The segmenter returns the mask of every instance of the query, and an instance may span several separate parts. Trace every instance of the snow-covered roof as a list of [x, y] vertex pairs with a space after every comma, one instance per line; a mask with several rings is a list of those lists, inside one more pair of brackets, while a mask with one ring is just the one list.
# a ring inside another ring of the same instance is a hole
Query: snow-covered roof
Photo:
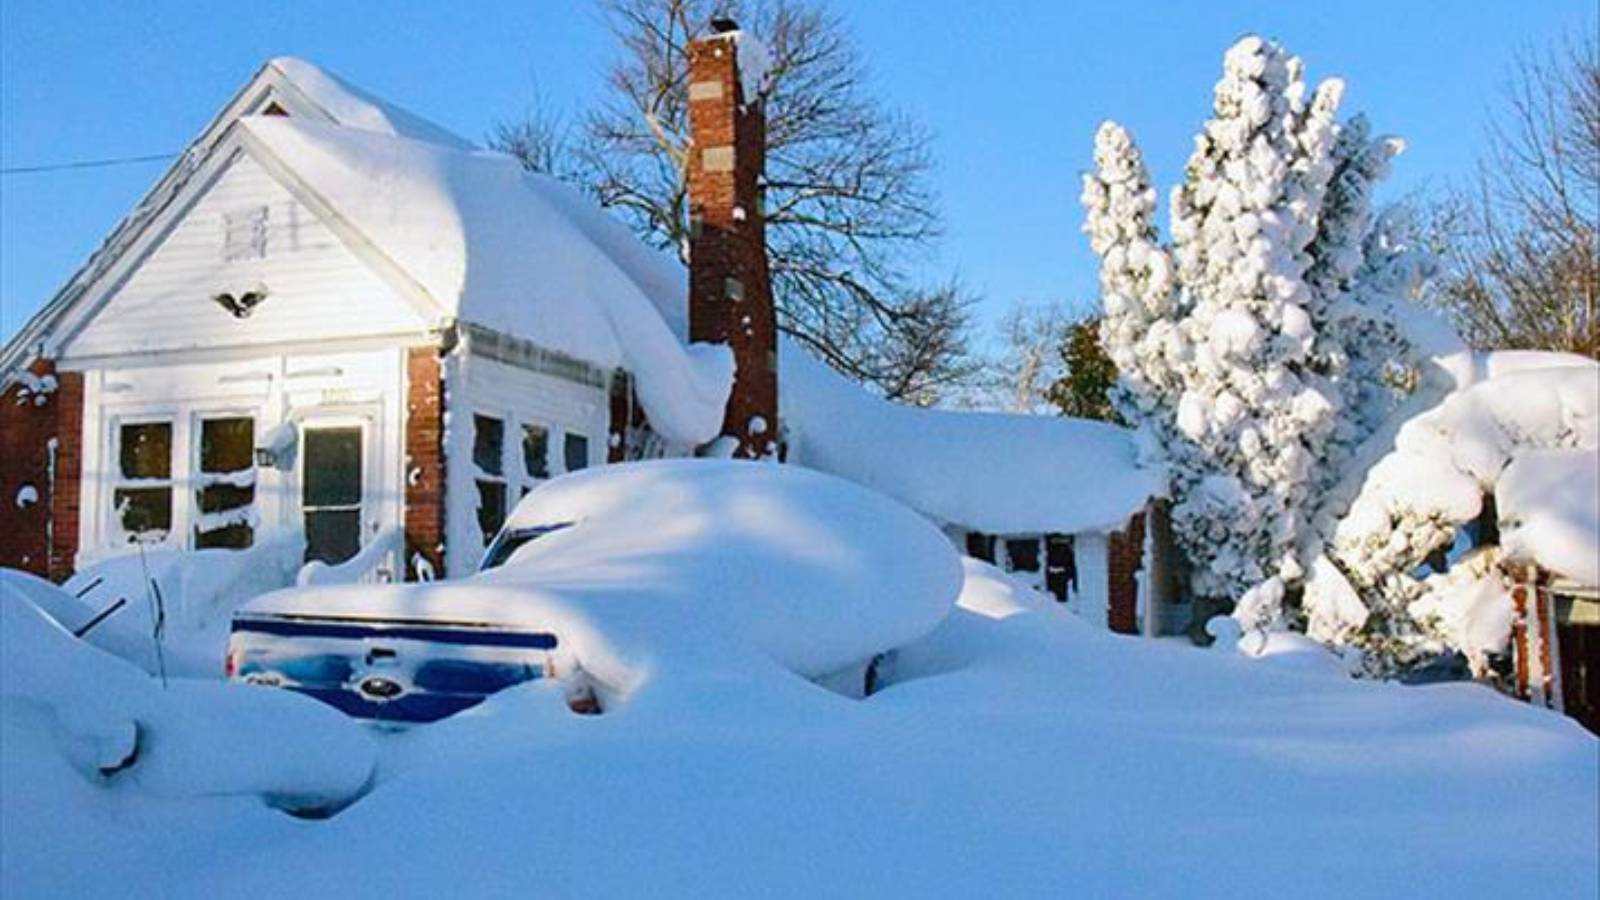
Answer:
[[1600, 582], [1600, 514], [1595, 508], [1600, 465], [1600, 366], [1588, 358], [1562, 353], [1509, 351], [1443, 360], [1457, 386], [1432, 407], [1405, 421], [1393, 438], [1393, 449], [1367, 470], [1359, 493], [1338, 529], [1339, 540], [1348, 543], [1388, 534], [1397, 515], [1461, 524], [1478, 516], [1485, 493], [1495, 493], [1504, 549], [1510, 558], [1537, 562], [1558, 574], [1591, 584]]
[[913, 408], [878, 399], [816, 360], [789, 341], [780, 348], [780, 413], [794, 438], [798, 463], [833, 473], [880, 490], [944, 523], [996, 534], [1071, 533], [1120, 529], [1151, 497], [1165, 493], [1162, 472], [1137, 465], [1131, 433], [1114, 425], [1081, 419]]
[[474, 323], [604, 367], [624, 367], [634, 375], [640, 399], [656, 428], [672, 440], [696, 444], [717, 434], [732, 376], [732, 356], [724, 349], [682, 342], [685, 275], [575, 190], [551, 178], [530, 173], [505, 154], [447, 146], [385, 133], [275, 116], [247, 116], [239, 124], [256, 142], [364, 237], [438, 307], [441, 317]]
[[265, 68], [275, 71], [329, 117], [331, 121], [345, 127], [394, 136], [411, 138], [458, 149], [476, 149], [474, 144], [430, 121], [360, 89], [312, 63], [295, 57], [281, 56], [268, 61]]
[[1501, 544], [1507, 558], [1529, 560], [1552, 572], [1587, 586], [1600, 586], [1600, 452], [1592, 447], [1526, 451], [1517, 455], [1501, 476], [1494, 491], [1501, 528]]

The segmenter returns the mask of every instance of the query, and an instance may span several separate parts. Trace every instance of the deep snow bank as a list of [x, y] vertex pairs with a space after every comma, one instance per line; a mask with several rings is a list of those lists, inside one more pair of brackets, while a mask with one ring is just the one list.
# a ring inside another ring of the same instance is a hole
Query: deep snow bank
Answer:
[[85, 565], [63, 585], [63, 612], [47, 606], [45, 610], [69, 629], [76, 630], [96, 614], [116, 608], [84, 636], [87, 641], [154, 674], [164, 667], [168, 675], [220, 679], [232, 611], [248, 598], [292, 584], [303, 560], [304, 540], [299, 531], [262, 531], [251, 548], [186, 550], [163, 548], [138, 552], [138, 548]]
[[[136, 667], [75, 638], [8, 581], [0, 584], [0, 696], [8, 721], [25, 731], [44, 729], [52, 738], [51, 747], [91, 785], [171, 799], [232, 795], [264, 799], [293, 809], [341, 803], [358, 795], [371, 776], [376, 757], [370, 739], [342, 715], [314, 701], [282, 691], [179, 679], [159, 683]], [[38, 812], [37, 799], [23, 784], [6, 784], [7, 845], [19, 806]], [[31, 767], [50, 764], [27, 758], [18, 762]], [[54, 812], [69, 816], [86, 811], [61, 809]]]
[[[74, 795], [82, 780], [24, 780], [44, 750], [30, 730], [0, 758], [6, 777], [4, 891], [122, 897], [130, 884], [157, 896], [204, 896], [235, 892], [355, 896], [986, 896], [1387, 896], [1423, 885], [1438, 896], [1495, 898], [1533, 890], [1545, 897], [1594, 897], [1597, 884], [1596, 741], [1567, 720], [1469, 685], [1410, 688], [1280, 668], [1238, 655], [1108, 635], [1024, 594], [1027, 589], [981, 565], [970, 565], [960, 607], [926, 638], [900, 651], [897, 680], [866, 702], [851, 702], [804, 684], [759, 653], [708, 654], [681, 662], [614, 716], [573, 717], [549, 683], [515, 688], [456, 718], [387, 740], [386, 774], [371, 795], [325, 823], [264, 819], [246, 807], [139, 801], [109, 812]], [[62, 847], [90, 848], [96, 865], [80, 865]]]

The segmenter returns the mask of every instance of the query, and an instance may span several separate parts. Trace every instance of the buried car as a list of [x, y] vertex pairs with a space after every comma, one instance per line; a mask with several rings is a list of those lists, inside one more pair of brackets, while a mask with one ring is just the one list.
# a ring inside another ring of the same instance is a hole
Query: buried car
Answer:
[[558, 679], [573, 710], [595, 713], [624, 695], [661, 659], [714, 646], [751, 648], [801, 676], [846, 693], [861, 693], [875, 657], [929, 633], [953, 607], [962, 581], [961, 567], [951, 545], [934, 525], [896, 502], [850, 482], [796, 467], [715, 460], [676, 460], [621, 464], [572, 474], [549, 482], [525, 496], [488, 547], [479, 573], [456, 581], [293, 588], [259, 596], [234, 615], [226, 663], [229, 678], [297, 690], [363, 719], [395, 723], [431, 722], [475, 705], [490, 694], [536, 679]]

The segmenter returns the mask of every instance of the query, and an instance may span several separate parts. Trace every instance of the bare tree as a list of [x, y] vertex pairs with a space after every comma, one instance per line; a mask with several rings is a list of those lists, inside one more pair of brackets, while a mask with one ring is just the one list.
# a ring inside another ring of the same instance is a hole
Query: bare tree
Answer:
[[1439, 298], [1468, 339], [1481, 348], [1551, 349], [1600, 356], [1600, 180], [1600, 72], [1594, 40], [1543, 56], [1524, 55], [1508, 88], [1506, 120], [1491, 127], [1492, 147], [1470, 187], [1452, 192], [1435, 212], [1433, 227], [1446, 265]]
[[624, 218], [647, 240], [687, 258], [689, 229], [686, 167], [690, 140], [687, 91], [688, 44], [705, 31], [712, 15], [732, 15], [766, 42], [774, 60], [765, 95], [768, 143], [765, 208], [770, 260], [781, 329], [841, 371], [878, 388], [889, 397], [924, 402], [971, 370], [967, 355], [968, 295], [954, 284], [916, 285], [905, 272], [939, 231], [939, 219], [926, 180], [930, 164], [925, 130], [866, 95], [864, 64], [841, 21], [812, 0], [600, 0], [622, 52], [608, 79], [608, 97], [582, 121], [579, 138], [568, 144], [559, 125], [537, 116], [502, 125], [491, 141], [535, 169], [575, 180]]

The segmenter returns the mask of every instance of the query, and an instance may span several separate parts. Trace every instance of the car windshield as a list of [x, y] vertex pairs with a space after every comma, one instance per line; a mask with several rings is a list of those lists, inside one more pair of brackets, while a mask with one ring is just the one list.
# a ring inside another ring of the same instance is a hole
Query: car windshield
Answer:
[[488, 548], [480, 565], [479, 571], [487, 571], [498, 567], [505, 563], [518, 548], [544, 535], [570, 527], [573, 523], [567, 522], [555, 524], [504, 529], [497, 535]]

